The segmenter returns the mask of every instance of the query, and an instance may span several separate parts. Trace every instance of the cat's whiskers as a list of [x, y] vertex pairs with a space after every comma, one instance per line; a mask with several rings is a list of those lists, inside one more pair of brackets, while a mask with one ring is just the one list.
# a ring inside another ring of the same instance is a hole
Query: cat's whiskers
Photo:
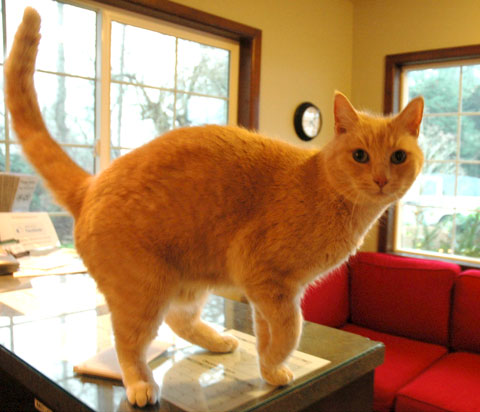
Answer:
[[353, 228], [355, 221], [354, 222], [355, 209], [359, 200], [361, 195], [357, 191], [355, 199], [352, 203], [352, 208], [350, 216], [350, 220], [348, 225], [350, 230], [352, 228]]

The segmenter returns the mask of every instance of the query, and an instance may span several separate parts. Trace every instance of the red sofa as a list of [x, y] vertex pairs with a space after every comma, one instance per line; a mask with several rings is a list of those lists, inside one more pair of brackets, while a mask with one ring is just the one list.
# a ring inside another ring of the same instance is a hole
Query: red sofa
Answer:
[[480, 270], [470, 270], [462, 272], [460, 267], [454, 264], [431, 260], [409, 258], [377, 253], [359, 253], [345, 265], [308, 288], [302, 303], [303, 314], [306, 320], [341, 329], [383, 342], [386, 349], [384, 363], [376, 369], [374, 383], [374, 411], [480, 412]]

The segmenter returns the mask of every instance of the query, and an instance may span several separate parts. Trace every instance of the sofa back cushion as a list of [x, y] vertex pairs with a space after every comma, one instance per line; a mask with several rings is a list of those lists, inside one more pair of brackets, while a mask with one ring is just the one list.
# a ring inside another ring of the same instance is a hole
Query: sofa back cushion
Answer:
[[469, 351], [480, 352], [480, 270], [469, 270], [461, 273], [455, 281], [453, 305], [452, 318], [452, 327], [451, 344], [453, 349], [459, 351]]
[[455, 277], [460, 273], [460, 267], [454, 264], [437, 261], [401, 257], [379, 253], [360, 253], [350, 260], [351, 290], [351, 318], [353, 323], [376, 330], [442, 345], [448, 345], [448, 329], [451, 304], [451, 295]]
[[341, 327], [346, 323], [349, 315], [349, 300], [348, 291], [349, 287], [347, 266], [345, 265], [324, 276], [308, 287], [302, 301], [302, 309], [305, 320], [333, 327]]

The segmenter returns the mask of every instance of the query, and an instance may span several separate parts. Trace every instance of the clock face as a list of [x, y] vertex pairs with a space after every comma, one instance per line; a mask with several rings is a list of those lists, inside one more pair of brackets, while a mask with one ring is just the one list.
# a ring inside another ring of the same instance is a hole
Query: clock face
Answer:
[[305, 111], [302, 117], [302, 125], [304, 133], [309, 137], [312, 138], [316, 137], [318, 135], [320, 127], [320, 112], [316, 107], [310, 106]]
[[294, 115], [294, 125], [295, 131], [300, 138], [305, 141], [309, 141], [316, 137], [319, 133], [321, 129], [322, 125], [322, 116], [320, 110], [313, 104], [309, 102], [304, 102], [299, 105], [296, 109]]

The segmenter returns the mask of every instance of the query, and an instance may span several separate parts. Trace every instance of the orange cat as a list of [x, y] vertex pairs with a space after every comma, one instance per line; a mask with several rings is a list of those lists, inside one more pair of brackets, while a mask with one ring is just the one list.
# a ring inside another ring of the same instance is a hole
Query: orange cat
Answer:
[[335, 138], [321, 150], [303, 150], [236, 127], [206, 126], [174, 130], [118, 159], [100, 175], [91, 176], [74, 163], [51, 138], [42, 119], [33, 84], [33, 74], [39, 38], [40, 16], [32, 9], [27, 9], [5, 66], [7, 102], [18, 137], [28, 158], [43, 177], [58, 201], [74, 215], [76, 247], [107, 301], [111, 312], [117, 350], [129, 401], [141, 406], [158, 401], [159, 391], [145, 362], [145, 350], [164, 319], [178, 335], [213, 352], [232, 352], [238, 344], [235, 338], [217, 333], [200, 319], [201, 308], [209, 292], [217, 286], [233, 285], [244, 292], [253, 309], [261, 375], [272, 385], [287, 385], [294, 377], [284, 362], [298, 344], [302, 326], [299, 302], [306, 286], [319, 276], [344, 262], [360, 245], [366, 232], [387, 207], [406, 192], [421, 169], [423, 158], [417, 140], [423, 109], [423, 99], [414, 99], [398, 116], [390, 118], [375, 117], [355, 111], [345, 96], [337, 92], [334, 103]]

